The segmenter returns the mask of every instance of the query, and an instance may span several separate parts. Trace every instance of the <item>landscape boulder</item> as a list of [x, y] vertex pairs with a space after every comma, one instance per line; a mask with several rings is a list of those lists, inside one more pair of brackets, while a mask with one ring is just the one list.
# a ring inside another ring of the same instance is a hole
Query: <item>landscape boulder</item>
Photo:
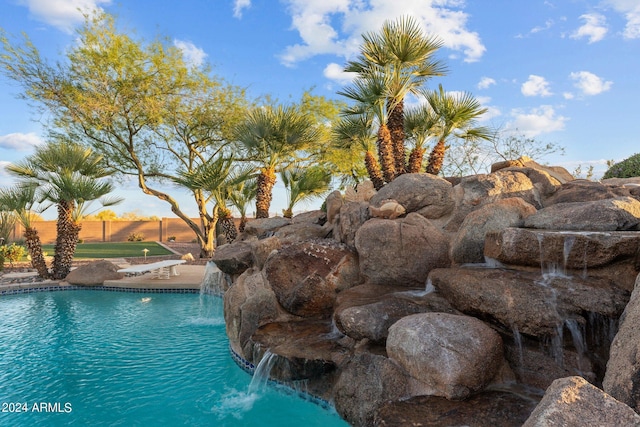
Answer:
[[250, 241], [235, 241], [235, 242], [222, 245], [217, 247], [211, 260], [216, 264], [221, 271], [232, 276], [240, 274], [253, 265], [254, 260], [252, 252], [252, 245]]
[[102, 286], [106, 280], [118, 280], [124, 278], [124, 273], [118, 273], [119, 266], [105, 260], [100, 260], [88, 263], [73, 270], [66, 276], [65, 281], [72, 285], [87, 286]]
[[630, 189], [619, 186], [608, 186], [598, 182], [580, 179], [563, 184], [553, 195], [545, 199], [543, 203], [545, 207], [560, 203], [571, 203], [592, 201], [608, 199], [619, 197], [630, 196]]
[[472, 317], [443, 313], [423, 313], [408, 316], [401, 319], [389, 328], [386, 346], [388, 357], [404, 368], [411, 376], [427, 386], [435, 389], [435, 394], [454, 400], [467, 398], [471, 393], [481, 390], [494, 378], [503, 363], [503, 347], [500, 335], [481, 321]]
[[640, 426], [640, 416], [624, 403], [618, 401], [598, 388], [587, 382], [583, 377], [575, 376], [555, 380], [546, 391], [543, 398], [522, 427], [537, 427], [560, 426], [566, 427], [601, 426]]
[[248, 235], [257, 237], [258, 239], [273, 236], [277, 230], [287, 225], [291, 224], [292, 220], [282, 217], [273, 217], [271, 218], [265, 218], [253, 219], [247, 222], [244, 231]]
[[447, 236], [427, 219], [418, 213], [409, 213], [406, 217], [393, 220], [372, 218], [361, 226], [356, 233], [355, 244], [359, 259], [361, 272], [369, 284], [392, 285], [407, 287], [424, 287], [429, 271], [435, 268], [449, 266], [449, 240]]

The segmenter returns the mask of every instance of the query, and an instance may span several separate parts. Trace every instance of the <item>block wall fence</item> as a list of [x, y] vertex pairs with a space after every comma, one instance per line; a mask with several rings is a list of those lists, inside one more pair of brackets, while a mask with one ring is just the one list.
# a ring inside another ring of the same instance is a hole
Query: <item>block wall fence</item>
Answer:
[[[157, 221], [83, 221], [81, 230], [78, 237], [85, 242], [125, 242], [132, 233], [142, 234], [147, 241], [166, 241], [173, 236], [177, 242], [192, 242], [196, 237], [195, 232], [189, 228], [185, 222], [178, 218], [163, 218]], [[37, 231], [43, 244], [54, 244], [56, 237], [56, 221], [37, 221], [32, 224]], [[24, 229], [20, 224], [16, 224], [10, 237], [11, 241], [23, 240]], [[197, 224], [201, 223], [199, 218], [191, 218]]]

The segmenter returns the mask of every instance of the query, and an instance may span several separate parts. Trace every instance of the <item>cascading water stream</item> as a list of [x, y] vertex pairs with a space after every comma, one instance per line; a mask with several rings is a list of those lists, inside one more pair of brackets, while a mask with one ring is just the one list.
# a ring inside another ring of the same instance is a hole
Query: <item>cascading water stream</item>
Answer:
[[258, 364], [255, 368], [251, 382], [248, 388], [248, 393], [252, 394], [258, 392], [264, 388], [268, 382], [270, 373], [273, 366], [278, 356], [272, 353], [267, 349], [260, 360]]

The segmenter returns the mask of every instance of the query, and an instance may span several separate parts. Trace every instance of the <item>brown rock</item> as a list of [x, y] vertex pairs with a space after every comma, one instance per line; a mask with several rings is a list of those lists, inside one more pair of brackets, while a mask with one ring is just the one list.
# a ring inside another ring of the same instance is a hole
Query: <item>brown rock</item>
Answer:
[[235, 241], [235, 242], [219, 246], [215, 251], [211, 260], [217, 265], [220, 270], [230, 275], [239, 275], [247, 269], [252, 266], [254, 261], [252, 251], [252, 246], [251, 242], [245, 241]]
[[630, 195], [629, 189], [621, 187], [607, 186], [601, 183], [587, 180], [576, 180], [564, 184], [551, 196], [543, 201], [545, 207], [560, 203], [571, 203], [592, 201], [608, 199]]
[[79, 267], [73, 270], [66, 276], [65, 281], [72, 285], [89, 286], [101, 286], [107, 280], [118, 280], [124, 277], [124, 273], [119, 273], [116, 271], [120, 268], [107, 260], [99, 260]]
[[370, 219], [369, 206], [368, 202], [348, 202], [343, 205], [340, 214], [339, 222], [337, 230], [334, 227], [334, 236], [341, 242], [353, 247], [355, 246], [355, 236], [357, 231], [366, 221]]
[[246, 224], [244, 233], [261, 239], [262, 238], [273, 236], [277, 230], [287, 225], [291, 224], [291, 220], [283, 217], [273, 217], [271, 218], [265, 218], [253, 219]]
[[501, 337], [491, 328], [476, 318], [443, 313], [424, 313], [407, 316], [401, 319], [389, 328], [386, 347], [389, 358], [404, 368], [412, 377], [436, 390], [435, 394], [451, 399], [464, 399], [471, 393], [481, 390], [493, 379], [503, 362], [503, 350]]
[[522, 427], [545, 427], [549, 426], [582, 427], [586, 425], [595, 426], [640, 426], [640, 415], [636, 414], [632, 409], [610, 396], [580, 377], [575, 376], [556, 380], [547, 390], [542, 400]]
[[448, 266], [450, 262], [448, 254], [449, 250], [448, 238], [427, 219], [416, 213], [410, 213], [404, 218], [394, 220], [378, 219], [371, 219], [358, 229], [355, 239], [355, 244], [359, 257], [361, 273], [370, 284], [393, 285], [407, 287], [424, 287], [429, 271], [434, 268]]

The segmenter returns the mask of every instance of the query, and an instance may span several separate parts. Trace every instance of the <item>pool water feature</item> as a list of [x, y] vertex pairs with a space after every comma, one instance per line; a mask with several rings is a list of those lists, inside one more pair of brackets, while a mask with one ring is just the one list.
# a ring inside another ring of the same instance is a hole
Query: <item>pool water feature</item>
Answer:
[[64, 426], [75, 425], [110, 426], [146, 426], [150, 425], [185, 426], [348, 426], [335, 412], [270, 386], [249, 389], [251, 376], [237, 366], [230, 355], [225, 330], [221, 299], [212, 295], [108, 292], [93, 290], [42, 292], [0, 297], [0, 410], [0, 426]]

